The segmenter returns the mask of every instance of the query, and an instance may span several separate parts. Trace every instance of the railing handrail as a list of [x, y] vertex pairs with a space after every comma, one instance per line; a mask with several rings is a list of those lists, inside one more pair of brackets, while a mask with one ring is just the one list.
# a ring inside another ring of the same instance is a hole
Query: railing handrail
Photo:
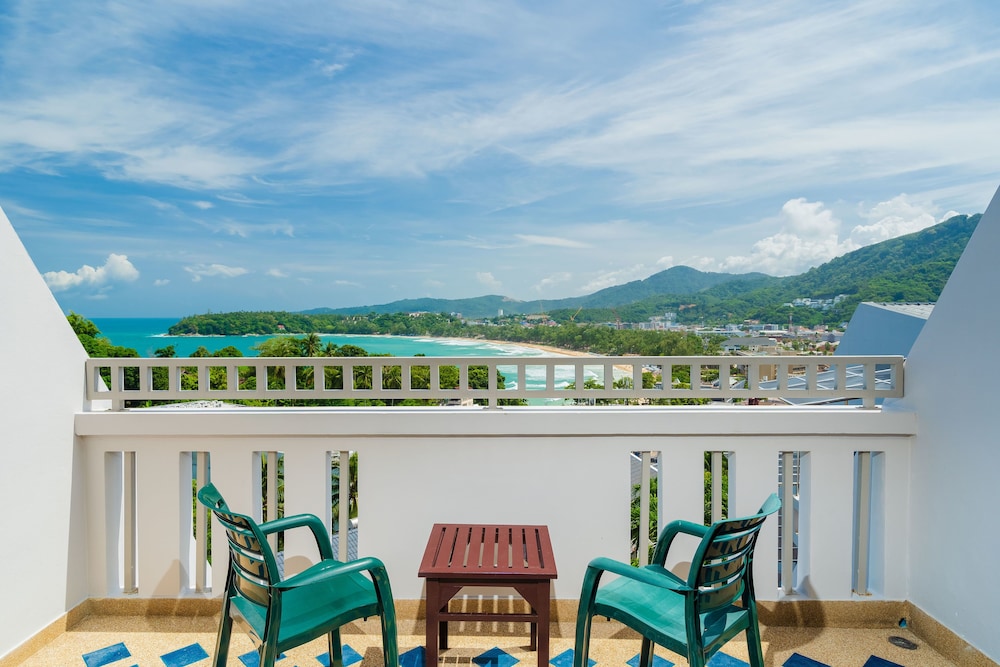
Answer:
[[[356, 399], [390, 401], [413, 399], [483, 401], [493, 409], [503, 400], [542, 399], [565, 399], [575, 401], [647, 401], [674, 400], [745, 401], [752, 399], [771, 399], [792, 402], [825, 403], [859, 401], [865, 407], [875, 407], [877, 399], [903, 397], [903, 356], [844, 356], [698, 356], [676, 357], [629, 356], [471, 357], [204, 357], [182, 358], [92, 358], [86, 361], [87, 397], [90, 401], [111, 401], [112, 409], [121, 409], [125, 401], [276, 400]], [[312, 387], [300, 388], [294, 380], [280, 389], [267, 389], [268, 369], [281, 369], [286, 378], [295, 377], [298, 368], [312, 369]], [[718, 373], [713, 383], [693, 382], [687, 388], [661, 381], [676, 367], [687, 367], [691, 378], [701, 378], [704, 369]], [[341, 388], [328, 388], [323, 380], [326, 368], [340, 368], [342, 378], [354, 378], [358, 368], [370, 373], [370, 387], [346, 381]], [[607, 378], [630, 378], [630, 383], [605, 382], [598, 389], [584, 386], [588, 372]], [[486, 367], [488, 380], [487, 388], [470, 387], [470, 369]], [[499, 388], [497, 373], [509, 368], [516, 370], [517, 387]], [[411, 387], [412, 369], [428, 369], [429, 387], [420, 389]], [[661, 370], [661, 380], [656, 387], [643, 388], [643, 371], [650, 368]], [[458, 387], [441, 386], [441, 368], [458, 369]], [[544, 385], [528, 388], [525, 382], [528, 369], [544, 371]], [[226, 369], [226, 388], [211, 388], [210, 370]], [[154, 369], [166, 369], [167, 389], [153, 389]], [[237, 386], [240, 372], [255, 376], [255, 389], [242, 389]], [[197, 388], [181, 388], [181, 376], [190, 372], [197, 373]], [[398, 388], [384, 387], [387, 368], [400, 376]], [[126, 369], [135, 369], [138, 386], [125, 386]], [[106, 383], [102, 370], [111, 380]]]

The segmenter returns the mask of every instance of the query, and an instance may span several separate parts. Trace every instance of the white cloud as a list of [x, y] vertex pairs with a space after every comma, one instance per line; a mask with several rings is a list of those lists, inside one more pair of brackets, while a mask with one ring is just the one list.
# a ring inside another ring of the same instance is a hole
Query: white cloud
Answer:
[[810, 202], [803, 198], [793, 199], [785, 203], [778, 219], [781, 224], [780, 231], [754, 243], [749, 255], [728, 257], [719, 264], [720, 270], [737, 273], [757, 271], [780, 276], [798, 274], [859, 248], [922, 230], [939, 222], [928, 206], [912, 203], [905, 193], [859, 212], [869, 223], [854, 226], [845, 238], [841, 238], [842, 222], [821, 202]]
[[192, 205], [199, 209], [204, 210], [208, 210], [214, 208], [214, 203], [207, 201], [200, 200], [192, 202]]
[[237, 277], [249, 273], [248, 269], [240, 267], [232, 267], [217, 263], [215, 264], [202, 264], [184, 267], [186, 271], [192, 275], [192, 282], [200, 282], [205, 277], [209, 277], [220, 276], [228, 278]]
[[856, 248], [850, 240], [842, 244], [839, 240], [839, 231], [841, 223], [822, 202], [810, 202], [803, 198], [786, 201], [779, 217], [782, 227], [779, 232], [755, 242], [748, 256], [730, 256], [721, 262], [721, 270], [736, 273], [757, 271], [780, 276], [797, 274]]
[[290, 223], [281, 221], [261, 224], [247, 223], [241, 221], [227, 220], [220, 224], [220, 228], [228, 234], [242, 238], [248, 238], [263, 233], [263, 234], [282, 235], [290, 238], [294, 236], [294, 228]]
[[591, 247], [590, 245], [579, 241], [558, 237], [545, 236], [522, 234], [516, 234], [515, 237], [529, 245], [551, 246], [555, 247], [572, 248], [587, 248]]
[[865, 225], [859, 225], [853, 228], [850, 234], [850, 240], [859, 247], [868, 245], [922, 230], [939, 222], [934, 215], [923, 207], [911, 203], [904, 193], [892, 199], [878, 204], [863, 214], [870, 222]]
[[559, 272], [545, 277], [532, 287], [533, 290], [540, 293], [547, 289], [559, 284], [568, 282], [573, 278], [572, 274], [568, 272]]
[[643, 264], [639, 264], [610, 271], [603, 272], [594, 277], [586, 284], [580, 288], [580, 293], [587, 294], [609, 287], [648, 277], [652, 273], [648, 267]]
[[476, 272], [476, 278], [479, 283], [490, 289], [498, 290], [502, 287], [502, 283], [494, 277], [491, 272]]
[[159, 287], [168, 285], [171, 281], [168, 279], [157, 279], [153, 282], [154, 286]]
[[139, 278], [139, 272], [129, 260], [126, 255], [110, 254], [102, 266], [95, 268], [89, 265], [84, 265], [72, 273], [65, 271], [44, 272], [43, 277], [53, 292], [57, 292], [83, 286], [96, 287], [107, 285], [114, 282], [132, 282]]
[[277, 278], [287, 278], [288, 274], [276, 268], [271, 268], [266, 273], [267, 276]]

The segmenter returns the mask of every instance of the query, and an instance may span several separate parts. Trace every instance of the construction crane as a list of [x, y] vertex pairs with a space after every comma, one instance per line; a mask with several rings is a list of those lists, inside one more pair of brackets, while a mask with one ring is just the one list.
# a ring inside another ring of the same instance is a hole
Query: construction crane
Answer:
[[575, 320], [576, 316], [582, 311], [583, 307], [581, 305], [574, 314], [569, 317], [570, 322], [576, 321]]

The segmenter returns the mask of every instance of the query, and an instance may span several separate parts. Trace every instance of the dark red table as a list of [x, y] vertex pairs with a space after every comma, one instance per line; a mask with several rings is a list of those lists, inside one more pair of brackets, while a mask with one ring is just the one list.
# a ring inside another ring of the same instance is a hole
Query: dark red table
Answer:
[[[426, 667], [435, 667], [438, 661], [438, 637], [441, 649], [447, 649], [447, 622], [453, 620], [490, 621], [527, 620], [530, 624], [530, 650], [537, 650], [539, 667], [547, 667], [549, 660], [550, 581], [558, 577], [547, 526], [534, 525], [434, 524], [417, 574], [427, 579], [426, 630]], [[449, 601], [465, 586], [479, 586], [513, 588], [529, 605], [530, 613], [449, 612]]]

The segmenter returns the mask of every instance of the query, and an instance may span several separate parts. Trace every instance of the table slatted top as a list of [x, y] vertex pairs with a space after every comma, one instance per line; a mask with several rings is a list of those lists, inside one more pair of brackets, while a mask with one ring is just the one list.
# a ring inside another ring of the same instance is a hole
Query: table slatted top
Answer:
[[486, 580], [492, 577], [521, 577], [535, 579], [556, 579], [557, 572], [547, 526], [540, 525], [458, 524], [434, 524], [418, 573], [422, 577], [455, 579]]

